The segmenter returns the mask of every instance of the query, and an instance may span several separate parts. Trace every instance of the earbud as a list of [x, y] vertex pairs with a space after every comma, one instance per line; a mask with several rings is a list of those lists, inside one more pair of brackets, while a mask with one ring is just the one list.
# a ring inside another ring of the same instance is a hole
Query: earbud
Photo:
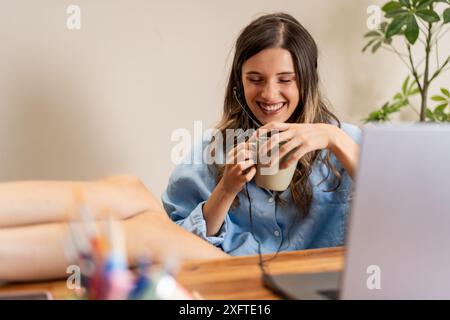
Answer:
[[253, 118], [243, 105], [240, 100], [239, 94], [237, 86], [234, 86], [233, 89], [233, 93], [234, 97], [239, 105], [245, 113], [256, 126], [257, 128], [261, 127], [261, 125], [258, 121]]

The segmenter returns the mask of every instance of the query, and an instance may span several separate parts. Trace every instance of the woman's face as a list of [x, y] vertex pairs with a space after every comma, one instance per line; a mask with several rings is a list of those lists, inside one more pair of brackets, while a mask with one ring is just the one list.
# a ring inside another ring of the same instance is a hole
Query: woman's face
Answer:
[[296, 79], [294, 64], [290, 52], [285, 49], [279, 48], [269, 48], [261, 51], [244, 62], [242, 69], [242, 80], [246, 103], [257, 118], [263, 125], [272, 122], [286, 122], [294, 112], [299, 102], [299, 88]]

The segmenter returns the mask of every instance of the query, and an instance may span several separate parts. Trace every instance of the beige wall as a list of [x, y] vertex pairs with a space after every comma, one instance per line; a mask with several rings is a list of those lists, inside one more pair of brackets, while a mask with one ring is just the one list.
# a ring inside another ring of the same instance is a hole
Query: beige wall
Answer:
[[[367, 5], [385, 2], [364, 0], [321, 0], [317, 1], [295, 0], [276, 1], [248, 0], [213, 1], [189, 0], [119, 0], [38, 0], [0, 0], [0, 180], [37, 179], [90, 179], [122, 172], [138, 175], [155, 194], [161, 196], [173, 166], [170, 160], [170, 150], [176, 144], [170, 141], [171, 132], [178, 127], [193, 130], [193, 120], [203, 120], [206, 126], [214, 124], [219, 117], [232, 46], [240, 30], [259, 14], [280, 11], [291, 13], [303, 23], [316, 39], [321, 53], [319, 64], [324, 91], [342, 120], [358, 123], [374, 107], [378, 106], [394, 93], [407, 71], [392, 53], [362, 54], [363, 36], [366, 31]], [[81, 7], [82, 25], [80, 31], [69, 31], [66, 27], [66, 7], [74, 3]], [[450, 83], [448, 75], [440, 80], [440, 84]]]

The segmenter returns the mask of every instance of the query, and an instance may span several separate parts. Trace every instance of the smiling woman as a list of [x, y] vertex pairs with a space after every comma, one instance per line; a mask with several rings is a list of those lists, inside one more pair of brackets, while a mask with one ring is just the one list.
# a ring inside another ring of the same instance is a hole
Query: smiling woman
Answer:
[[[178, 224], [231, 254], [238, 255], [343, 245], [345, 232], [344, 228], [353, 176], [358, 160], [360, 131], [356, 126], [341, 123], [329, 109], [320, 95], [317, 60], [318, 50], [314, 40], [306, 29], [291, 15], [283, 13], [263, 15], [246, 26], [237, 39], [232, 67], [225, 94], [223, 114], [217, 128], [225, 138], [229, 129], [242, 130], [257, 129], [257, 135], [267, 130], [275, 132], [261, 148], [277, 142], [283, 143], [279, 151], [279, 160], [287, 156], [281, 165], [282, 169], [296, 163], [294, 176], [287, 190], [276, 192], [258, 187], [253, 180], [256, 171], [253, 151], [248, 141], [234, 143], [232, 150], [227, 150], [227, 164], [199, 165], [180, 164], [173, 172], [166, 191], [163, 195], [163, 204], [170, 217]], [[206, 148], [212, 141], [205, 140], [202, 147]]]
[[242, 70], [245, 99], [252, 113], [259, 119], [262, 124], [266, 124], [270, 122], [285, 122], [292, 116], [299, 102], [299, 90], [296, 79], [295, 67], [290, 52], [281, 48], [270, 48], [262, 51], [247, 60], [243, 65]]

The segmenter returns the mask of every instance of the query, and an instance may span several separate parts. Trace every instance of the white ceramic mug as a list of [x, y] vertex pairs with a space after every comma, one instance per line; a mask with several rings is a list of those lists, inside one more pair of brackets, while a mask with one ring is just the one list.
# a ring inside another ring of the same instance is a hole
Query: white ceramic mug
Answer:
[[[290, 153], [287, 154], [281, 161], [272, 167], [268, 167], [267, 165], [263, 165], [260, 161], [260, 157], [258, 156], [256, 168], [257, 170], [255, 177], [255, 181], [257, 186], [264, 188], [274, 191], [282, 191], [286, 190], [289, 186], [291, 182], [297, 166], [297, 162], [293, 163], [288, 167], [284, 169], [279, 169], [279, 164], [288, 157], [289, 157]], [[258, 146], [265, 142], [269, 138], [259, 138], [257, 142], [253, 144], [257, 151]], [[281, 146], [284, 143], [280, 143]]]

